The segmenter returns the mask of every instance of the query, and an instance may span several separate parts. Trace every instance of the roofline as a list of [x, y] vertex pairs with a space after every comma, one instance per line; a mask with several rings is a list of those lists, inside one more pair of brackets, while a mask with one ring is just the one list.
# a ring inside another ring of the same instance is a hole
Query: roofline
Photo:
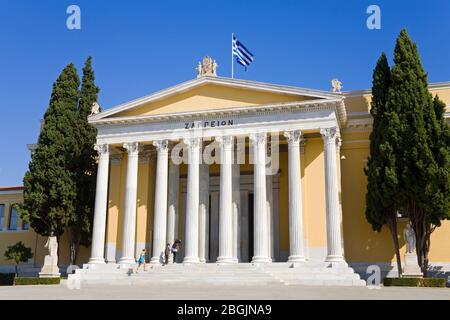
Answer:
[[244, 112], [256, 112], [271, 109], [282, 109], [296, 107], [317, 106], [331, 104], [335, 104], [337, 107], [336, 112], [337, 110], [339, 121], [343, 124], [346, 120], [346, 113], [344, 105], [344, 99], [342, 96], [338, 98], [326, 100], [315, 100], [299, 101], [271, 104], [230, 108], [225, 108], [208, 110], [190, 111], [171, 113], [154, 115], [134, 116], [119, 117], [102, 119], [89, 119], [89, 123], [95, 126], [97, 125], [119, 123], [140, 123], [160, 121], [165, 121], [185, 119], [188, 117], [195, 117], [201, 115], [205, 116], [208, 115], [221, 114], [219, 115], [230, 114], [228, 115]]
[[24, 189], [24, 187], [22, 186], [0, 186], [0, 195], [11, 194], [19, 194], [23, 193]]
[[201, 76], [201, 77], [183, 82], [174, 86], [158, 91], [149, 95], [138, 98], [116, 106], [92, 116], [89, 117], [90, 120], [99, 120], [105, 117], [134, 108], [135, 107], [147, 103], [159, 100], [177, 93], [181, 93], [186, 91], [193, 87], [200, 86], [207, 84], [220, 84], [233, 87], [250, 88], [262, 91], [276, 92], [283, 94], [301, 95], [326, 99], [331, 99], [342, 98], [342, 94], [320, 90], [274, 84], [249, 80], [234, 79], [222, 77], [210, 76]]
[[18, 190], [24, 190], [24, 187], [22, 186], [0, 186], [0, 191]]
[[[361, 90], [355, 90], [343, 92], [344, 97], [354, 97], [358, 96], [371, 95], [371, 89], [363, 89]], [[450, 81], [445, 81], [447, 82], [441, 82], [429, 83], [428, 86], [429, 89], [450, 89]]]

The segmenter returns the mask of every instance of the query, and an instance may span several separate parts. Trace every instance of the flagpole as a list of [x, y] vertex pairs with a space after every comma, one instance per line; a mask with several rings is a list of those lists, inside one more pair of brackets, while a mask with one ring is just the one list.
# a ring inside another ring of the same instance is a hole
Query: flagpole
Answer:
[[233, 46], [234, 33], [232, 33], [232, 37], [231, 50], [232, 56], [231, 54], [232, 58], [232, 68], [231, 77], [233, 80], [234, 76], [234, 61]]

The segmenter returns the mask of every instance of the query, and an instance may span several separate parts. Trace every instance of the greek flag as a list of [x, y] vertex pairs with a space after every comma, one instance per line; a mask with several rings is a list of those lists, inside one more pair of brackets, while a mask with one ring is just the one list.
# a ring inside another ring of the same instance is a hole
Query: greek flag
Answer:
[[240, 64], [246, 68], [248, 66], [253, 62], [253, 55], [242, 43], [237, 40], [237, 38], [233, 35], [232, 43], [233, 55], [236, 56], [236, 62]]

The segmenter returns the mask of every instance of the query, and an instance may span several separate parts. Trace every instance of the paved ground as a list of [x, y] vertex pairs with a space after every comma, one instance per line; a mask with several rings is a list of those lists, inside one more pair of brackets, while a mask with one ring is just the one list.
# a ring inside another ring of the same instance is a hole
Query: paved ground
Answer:
[[177, 285], [153, 286], [143, 285], [135, 286], [113, 285], [85, 285], [78, 289], [70, 289], [64, 284], [53, 286], [28, 286], [0, 287], [0, 300], [15, 299], [61, 299], [74, 300], [78, 299], [157, 299], [168, 300], [191, 299], [197, 300], [204, 299], [216, 300], [221, 299], [227, 300], [256, 299], [266, 300], [281, 299], [401, 299], [413, 299], [450, 300], [450, 288], [420, 288], [388, 287], [376, 289], [370, 289], [366, 287], [316, 287], [271, 285], [263, 286], [209, 286], [201, 285], [189, 286]]

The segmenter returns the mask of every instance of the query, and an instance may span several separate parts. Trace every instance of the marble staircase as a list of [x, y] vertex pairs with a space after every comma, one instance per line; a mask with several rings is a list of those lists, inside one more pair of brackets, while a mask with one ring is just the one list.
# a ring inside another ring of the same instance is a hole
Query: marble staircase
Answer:
[[351, 286], [366, 286], [365, 282], [350, 268], [346, 264], [329, 266], [325, 263], [318, 263], [307, 262], [299, 264], [283, 263], [259, 264], [244, 263], [224, 265], [219, 265], [215, 263], [197, 264], [170, 264], [165, 266], [157, 265], [148, 265], [145, 272], [142, 267], [137, 274], [134, 266], [123, 266], [116, 264], [92, 265], [87, 264], [73, 274], [69, 275], [68, 281], [78, 281], [83, 284], [137, 285], [166, 284], [178, 284], [193, 285], [197, 284], [218, 285], [294, 285]]

